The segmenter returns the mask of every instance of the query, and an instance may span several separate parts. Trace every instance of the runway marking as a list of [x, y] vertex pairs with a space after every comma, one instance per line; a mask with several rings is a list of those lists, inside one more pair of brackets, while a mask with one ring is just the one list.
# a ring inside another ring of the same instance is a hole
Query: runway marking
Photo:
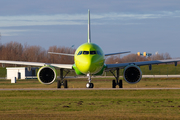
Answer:
[[38, 90], [176, 90], [180, 89], [180, 88], [59, 88], [61, 89], [55, 88], [1, 88], [0, 91], [22, 91], [29, 90], [27, 91], [31, 90], [29, 91]]

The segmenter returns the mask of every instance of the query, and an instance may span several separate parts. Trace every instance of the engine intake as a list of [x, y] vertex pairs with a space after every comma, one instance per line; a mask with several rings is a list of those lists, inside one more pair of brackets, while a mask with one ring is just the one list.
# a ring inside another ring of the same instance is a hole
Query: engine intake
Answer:
[[142, 74], [141, 70], [138, 66], [134, 65], [131, 65], [127, 66], [124, 70], [124, 74], [123, 72], [124, 78], [128, 83], [134, 84], [137, 83], [141, 80], [142, 76]]
[[45, 66], [41, 67], [38, 71], [37, 76], [40, 83], [45, 84], [51, 84], [55, 81], [56, 77], [56, 72], [55, 68], [54, 68], [51, 66]]

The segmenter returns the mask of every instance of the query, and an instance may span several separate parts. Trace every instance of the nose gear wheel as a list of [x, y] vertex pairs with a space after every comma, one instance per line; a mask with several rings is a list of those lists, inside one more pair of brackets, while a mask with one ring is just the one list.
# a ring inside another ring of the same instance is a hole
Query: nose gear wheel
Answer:
[[93, 88], [94, 86], [94, 84], [92, 83], [87, 83], [86, 86], [86, 88]]

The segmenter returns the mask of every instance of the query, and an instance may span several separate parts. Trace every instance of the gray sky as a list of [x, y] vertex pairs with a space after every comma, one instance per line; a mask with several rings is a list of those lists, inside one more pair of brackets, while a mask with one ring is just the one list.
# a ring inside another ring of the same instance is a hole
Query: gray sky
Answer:
[[38, 45], [46, 49], [50, 46], [61, 46], [70, 47], [75, 44], [75, 48], [84, 43], [87, 42], [87, 30], [88, 8], [91, 12], [91, 41], [97, 44], [107, 53], [123, 51], [131, 51], [132, 53], [143, 52], [150, 52], [154, 54], [156, 52], [162, 53], [169, 52], [172, 58], [180, 57], [179, 53], [180, 49], [180, 1], [178, 0], [114, 0], [112, 1], [106, 0], [45, 0], [0, 0], [0, 23], [1, 41], [3, 44], [11, 41], [16, 41], [23, 44]]

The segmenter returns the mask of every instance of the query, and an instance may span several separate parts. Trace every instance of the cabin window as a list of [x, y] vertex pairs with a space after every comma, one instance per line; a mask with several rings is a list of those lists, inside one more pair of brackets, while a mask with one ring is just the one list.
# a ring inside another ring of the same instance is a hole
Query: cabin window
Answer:
[[95, 55], [96, 53], [96, 51], [90, 51], [91, 56], [92, 55]]
[[89, 55], [89, 51], [83, 51], [83, 54], [87, 55], [88, 53]]

